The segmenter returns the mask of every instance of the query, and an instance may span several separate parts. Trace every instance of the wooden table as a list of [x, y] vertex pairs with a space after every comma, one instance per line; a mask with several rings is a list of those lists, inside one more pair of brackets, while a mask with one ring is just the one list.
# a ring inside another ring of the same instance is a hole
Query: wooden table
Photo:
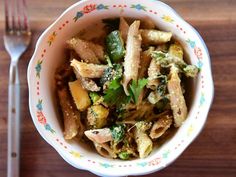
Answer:
[[[210, 51], [215, 88], [215, 95], [214, 100], [205, 128], [199, 136], [175, 162], [167, 168], [157, 173], [146, 176], [172, 177], [170, 176], [180, 177], [184, 176], [193, 177], [223, 177], [236, 176], [236, 9], [236, 0], [226, 0], [222, 1], [214, 0], [164, 0], [169, 4], [200, 32], [206, 43]], [[32, 54], [36, 40], [45, 28], [67, 7], [77, 1], [75, 0], [50, 0], [44, 1], [32, 0], [28, 0], [29, 12], [33, 34], [33, 40], [29, 49], [24, 55], [20, 61], [19, 65], [21, 76], [21, 94], [22, 98], [21, 103], [22, 107], [21, 114], [22, 119], [21, 138], [21, 177], [61, 177], [96, 176], [88, 172], [77, 170], [65, 162], [57, 153], [57, 152], [44, 141], [36, 130], [31, 119], [28, 108], [28, 91], [26, 77], [27, 66]], [[3, 13], [0, 13], [0, 114], [0, 177], [6, 177], [7, 129], [7, 99], [8, 77], [9, 57], [4, 49], [2, 36], [4, 28], [4, 18]], [[3, 12], [2, 0], [0, 0], [0, 11]]]

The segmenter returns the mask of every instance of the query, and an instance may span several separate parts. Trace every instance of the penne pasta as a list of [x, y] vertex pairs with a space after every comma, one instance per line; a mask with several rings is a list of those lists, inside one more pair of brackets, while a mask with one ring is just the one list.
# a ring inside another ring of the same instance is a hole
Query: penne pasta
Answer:
[[172, 34], [173, 33], [169, 32], [160, 31], [156, 30], [143, 29], [141, 30], [140, 31], [142, 38], [143, 41], [141, 42], [146, 45], [156, 45], [165, 43], [170, 41], [172, 36]]
[[150, 64], [152, 59], [151, 56], [152, 51], [154, 51], [154, 47], [150, 47], [149, 49], [144, 51], [143, 53], [142, 51], [140, 62], [139, 74], [139, 78], [144, 78], [147, 74], [148, 68]]
[[87, 136], [87, 138], [96, 143], [103, 144], [101, 143], [105, 143], [111, 141], [112, 141], [112, 136], [111, 132], [109, 128], [105, 128], [101, 129], [98, 129], [88, 130], [83, 133]]
[[126, 42], [129, 28], [129, 26], [125, 19], [122, 17], [120, 17], [119, 30], [121, 34], [123, 41]]
[[165, 133], [167, 129], [169, 129], [172, 123], [172, 116], [168, 115], [166, 115], [164, 116], [159, 118], [153, 125], [150, 132], [150, 136], [152, 139], [156, 139], [160, 137]]
[[160, 71], [161, 67], [159, 63], [157, 63], [155, 59], [152, 59], [150, 65], [148, 69], [148, 79], [147, 88], [149, 88], [153, 90], [155, 90], [159, 84], [160, 83], [158, 77], [157, 77], [160, 73]]
[[183, 49], [181, 45], [177, 42], [175, 42], [175, 43], [170, 45], [168, 52], [168, 53], [171, 57], [175, 57], [181, 60], [183, 60]]
[[151, 153], [153, 146], [152, 140], [149, 137], [145, 131], [150, 128], [150, 124], [146, 124], [145, 122], [138, 122], [137, 124], [136, 122], [136, 127], [134, 135], [135, 135], [135, 140], [137, 144], [137, 149], [139, 153], [139, 157], [141, 158], [145, 158], [146, 157]]
[[116, 158], [117, 156], [113, 151], [108, 144], [103, 143], [103, 144], [94, 143], [95, 148], [100, 155], [107, 158]]
[[138, 73], [140, 61], [141, 43], [142, 38], [141, 37], [139, 31], [140, 21], [137, 20], [133, 22], [129, 28], [128, 32], [126, 50], [126, 54], [124, 60], [124, 68], [123, 87], [126, 94], [127, 95], [129, 95], [128, 88], [128, 83], [132, 80], [137, 81], [138, 77]]
[[186, 118], [187, 116], [187, 108], [186, 104], [182, 91], [181, 85], [181, 81], [178, 75], [179, 72], [177, 67], [173, 64], [172, 65], [170, 71], [170, 80], [169, 80], [167, 85], [169, 93], [170, 103], [171, 108], [173, 112], [175, 127], [177, 127], [181, 126], [181, 125]]
[[76, 136], [79, 132], [83, 132], [83, 129], [80, 118], [80, 114], [79, 112], [74, 106], [69, 94], [68, 90], [66, 88], [62, 88], [57, 91], [58, 95], [59, 101], [63, 115], [64, 123], [64, 138], [67, 139], [71, 139]]
[[87, 63], [99, 64], [101, 62], [98, 60], [104, 60], [104, 54], [103, 47], [97, 44], [95, 44], [91, 42], [86, 41], [78, 38], [73, 38], [69, 40], [68, 39], [67, 43], [70, 48], [76, 51], [80, 58]]
[[103, 65], [93, 64], [92, 63], [88, 64], [83, 62], [80, 62], [75, 59], [74, 58], [71, 62], [71, 66], [75, 69], [77, 73], [78, 72], [81, 77], [90, 78], [101, 78], [103, 74], [105, 69], [109, 67], [107, 65]]

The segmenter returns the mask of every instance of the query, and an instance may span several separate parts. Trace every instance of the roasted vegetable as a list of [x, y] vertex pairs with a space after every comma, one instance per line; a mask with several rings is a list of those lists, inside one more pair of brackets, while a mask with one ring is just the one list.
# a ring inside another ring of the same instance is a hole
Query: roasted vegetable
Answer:
[[118, 155], [120, 159], [125, 160], [129, 159], [130, 155], [131, 154], [126, 151], [123, 151], [118, 154]]
[[106, 40], [106, 44], [107, 52], [113, 63], [116, 63], [121, 61], [125, 54], [124, 42], [123, 41], [121, 37], [121, 35], [119, 31], [117, 30], [112, 32], [107, 36]]
[[79, 80], [75, 80], [77, 81], [71, 82], [68, 83], [71, 94], [78, 110], [83, 111], [89, 107], [91, 103], [88, 93], [82, 86]]
[[114, 80], [119, 79], [122, 77], [122, 71], [123, 73], [122, 66], [119, 64], [113, 64], [113, 66], [111, 67], [106, 68], [104, 71], [102, 76], [100, 80], [101, 85], [105, 85], [103, 84], [109, 85], [110, 81]]
[[107, 119], [109, 112], [110, 111], [101, 105], [94, 105], [90, 107], [89, 106], [87, 113], [87, 118], [89, 125], [93, 127], [94, 128], [100, 128], [104, 127], [107, 123]]
[[110, 129], [112, 133], [112, 137], [114, 141], [114, 142], [118, 142], [122, 140], [124, 138], [125, 132], [125, 125], [123, 124], [118, 124], [120, 125], [115, 125], [110, 128]]
[[94, 92], [90, 92], [89, 95], [91, 99], [93, 104], [95, 104], [98, 100], [99, 102], [99, 100], [101, 97], [98, 93]]

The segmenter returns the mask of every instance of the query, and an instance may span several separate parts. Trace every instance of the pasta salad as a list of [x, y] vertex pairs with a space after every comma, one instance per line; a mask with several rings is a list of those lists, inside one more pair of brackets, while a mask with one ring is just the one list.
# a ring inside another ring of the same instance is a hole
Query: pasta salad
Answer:
[[114, 19], [104, 19], [104, 35], [92, 40], [88, 40], [78, 35], [66, 41], [69, 54], [65, 63], [58, 68], [55, 74], [57, 93], [61, 114], [63, 118], [64, 128], [64, 139], [69, 140], [75, 138], [88, 144], [92, 144], [98, 153], [105, 157], [126, 160], [133, 158], [145, 158], [151, 153], [155, 145], [165, 137], [170, 129], [175, 129], [181, 126], [185, 120], [188, 112], [185, 97], [184, 97], [186, 86], [183, 80], [188, 77], [193, 78], [197, 76], [199, 69], [194, 65], [187, 64], [185, 60], [183, 47], [173, 37], [171, 32], [160, 31], [150, 19], [141, 20], [132, 20], [121, 17]]

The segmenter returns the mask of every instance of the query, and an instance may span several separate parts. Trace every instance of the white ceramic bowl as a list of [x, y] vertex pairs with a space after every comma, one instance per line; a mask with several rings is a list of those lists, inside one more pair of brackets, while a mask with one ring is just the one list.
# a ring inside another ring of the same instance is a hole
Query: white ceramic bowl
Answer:
[[[174, 10], [167, 5], [159, 1], [153, 0], [126, 0], [118, 0], [114, 1], [108, 0], [91, 0], [87, 1], [81, 1], [71, 6], [49, 27], [45, 31], [38, 40], [34, 54], [28, 67], [29, 105], [32, 118], [35, 125], [38, 131], [41, 135], [68, 163], [77, 168], [88, 170], [98, 175], [109, 176], [143, 175], [157, 171], [165, 167], [175, 160], [199, 134], [205, 124], [213, 97], [213, 85], [209, 53], [205, 44], [198, 32], [181, 18]], [[126, 17], [139, 18], [150, 17], [160, 29], [173, 32], [175, 38], [181, 42], [189, 58], [191, 63], [197, 65], [201, 70], [198, 77], [194, 82], [194, 87], [192, 97], [192, 102], [189, 108], [189, 113], [186, 120], [173, 137], [160, 147], [156, 149], [145, 159], [138, 159], [127, 161], [115, 160], [104, 158], [99, 155], [95, 152], [89, 150], [82, 145], [75, 142], [66, 142], [63, 137], [63, 131], [58, 120], [58, 114], [56, 106], [54, 77], [55, 69], [64, 62], [65, 41], [76, 34], [81, 30], [103, 18], [120, 16], [121, 15]]]

